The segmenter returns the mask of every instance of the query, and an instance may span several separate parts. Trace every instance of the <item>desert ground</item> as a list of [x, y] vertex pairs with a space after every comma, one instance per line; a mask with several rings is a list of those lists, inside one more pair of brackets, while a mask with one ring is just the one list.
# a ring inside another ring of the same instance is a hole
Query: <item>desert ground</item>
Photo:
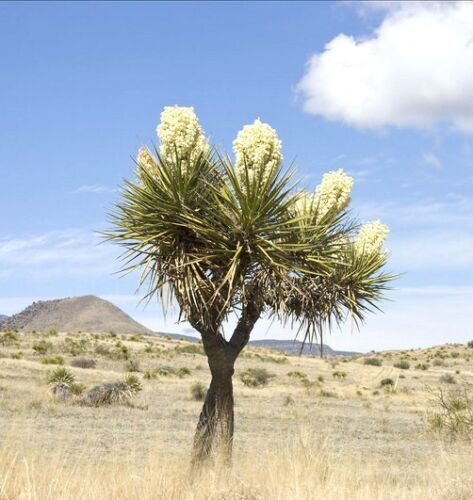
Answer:
[[[199, 477], [190, 477], [189, 460], [193, 432], [201, 406], [198, 382], [207, 385], [210, 377], [201, 345], [157, 336], [80, 333], [3, 332], [0, 336], [0, 499], [413, 499], [473, 499], [473, 456], [469, 426], [454, 425], [439, 404], [440, 388], [446, 398], [463, 401], [458, 412], [472, 411], [463, 395], [473, 381], [473, 347], [458, 344], [415, 350], [377, 353], [347, 358], [320, 359], [292, 356], [258, 348], [246, 349], [237, 363], [235, 378], [236, 421], [233, 468], [229, 469], [216, 465], [204, 469]], [[132, 370], [138, 378], [143, 388], [132, 400], [118, 404], [91, 406], [81, 404], [81, 395], [97, 384], [120, 380]], [[47, 378], [60, 362], [73, 374], [79, 390], [64, 402], [54, 394]], [[262, 386], [246, 385], [241, 381], [248, 369], [259, 370]], [[95, 360], [95, 368], [83, 368], [84, 360]]]

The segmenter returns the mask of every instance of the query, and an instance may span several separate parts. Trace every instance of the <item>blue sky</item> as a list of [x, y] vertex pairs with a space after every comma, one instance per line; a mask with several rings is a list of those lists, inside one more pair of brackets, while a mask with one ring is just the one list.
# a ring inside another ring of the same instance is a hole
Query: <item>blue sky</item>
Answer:
[[[188, 325], [176, 325], [172, 312], [165, 321], [157, 304], [139, 307], [135, 276], [116, 277], [118, 249], [98, 243], [97, 231], [107, 227], [106, 218], [123, 178], [132, 175], [132, 157], [143, 143], [153, 143], [161, 109], [167, 105], [194, 106], [206, 133], [227, 152], [239, 128], [258, 117], [274, 126], [282, 140], [285, 160], [295, 161], [308, 189], [314, 188], [325, 171], [342, 168], [354, 176], [353, 211], [363, 221], [380, 218], [390, 226], [391, 270], [404, 273], [383, 307], [385, 314], [370, 317], [361, 331], [333, 332], [328, 341], [333, 347], [362, 350], [424, 346], [473, 338], [473, 87], [472, 6], [467, 4], [401, 4], [340, 2], [184, 3], [0, 3], [0, 132], [0, 313], [13, 314], [34, 300], [93, 293], [109, 299], [153, 329], [188, 333]], [[289, 338], [294, 333], [282, 326], [261, 320], [254, 337]]]

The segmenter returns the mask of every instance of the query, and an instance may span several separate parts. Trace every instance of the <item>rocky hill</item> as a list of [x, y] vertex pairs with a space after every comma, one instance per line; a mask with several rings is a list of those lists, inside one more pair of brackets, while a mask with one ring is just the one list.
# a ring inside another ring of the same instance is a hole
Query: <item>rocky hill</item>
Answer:
[[0, 315], [0, 325], [5, 322], [8, 318], [8, 316], [1, 314]]
[[75, 297], [52, 300], [34, 302], [21, 312], [12, 316], [2, 323], [2, 329], [29, 331], [47, 331], [53, 328], [62, 332], [75, 332], [79, 331], [103, 333], [114, 332], [118, 334], [151, 334], [150, 330], [134, 320], [120, 309], [111, 303], [107, 301], [92, 295]]

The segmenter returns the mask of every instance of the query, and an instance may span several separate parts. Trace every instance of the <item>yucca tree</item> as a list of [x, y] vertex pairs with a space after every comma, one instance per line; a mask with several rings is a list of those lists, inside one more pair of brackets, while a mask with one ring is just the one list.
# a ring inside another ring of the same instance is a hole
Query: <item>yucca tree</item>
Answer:
[[[157, 131], [161, 143], [151, 151], [144, 146], [138, 153], [134, 180], [126, 181], [119, 201], [111, 217], [113, 227], [106, 236], [125, 246], [123, 271], [139, 269], [141, 273], [140, 285], [147, 285], [147, 298], [158, 297], [166, 308], [171, 302], [178, 302], [181, 320], [189, 322], [201, 337], [211, 373], [211, 381], [196, 429], [193, 451], [193, 464], [199, 464], [218, 449], [230, 461], [234, 426], [232, 377], [236, 360], [248, 342], [255, 324], [262, 315], [298, 325], [305, 340], [314, 341], [325, 327], [344, 321], [348, 315], [358, 324], [368, 310], [375, 309], [392, 276], [382, 271], [388, 256], [381, 248], [388, 229], [378, 222], [358, 228], [347, 212], [353, 180], [341, 171], [327, 173], [313, 195], [302, 191], [293, 182], [294, 171], [282, 169], [281, 143], [272, 127], [257, 120], [241, 129], [234, 143], [235, 161], [223, 156], [208, 144], [192, 108], [175, 107], [164, 108]], [[235, 312], [239, 318], [233, 333], [225, 338], [223, 324]]]

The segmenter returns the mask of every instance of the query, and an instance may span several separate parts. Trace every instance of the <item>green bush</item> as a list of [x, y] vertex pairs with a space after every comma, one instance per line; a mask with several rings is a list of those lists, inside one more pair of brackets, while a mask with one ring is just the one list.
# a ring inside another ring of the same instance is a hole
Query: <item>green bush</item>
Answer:
[[364, 359], [364, 363], [365, 365], [376, 366], [382, 366], [382, 360], [379, 358], [373, 357], [371, 358], [366, 358]]
[[471, 340], [467, 342], [467, 347], [469, 348], [473, 348], [473, 340]]
[[42, 340], [33, 343], [32, 347], [33, 351], [37, 354], [42, 355], [46, 354], [52, 347], [52, 343], [48, 341]]
[[8, 346], [14, 345], [18, 345], [19, 343], [19, 337], [17, 332], [9, 331], [5, 331], [0, 337], [0, 344]]
[[46, 356], [41, 359], [41, 363], [43, 364], [47, 364], [64, 365], [64, 358], [61, 356]]
[[249, 368], [240, 374], [240, 379], [245, 386], [251, 387], [255, 387], [267, 385], [268, 381], [275, 376], [271, 374], [264, 368]]
[[410, 363], [406, 360], [401, 360], [394, 364], [394, 367], [401, 369], [402, 369], [406, 370], [410, 368]]
[[13, 353], [11, 354], [11, 358], [17, 360], [22, 359], [23, 357], [23, 353], [21, 351], [17, 351], [19, 352]]
[[196, 401], [204, 401], [207, 393], [207, 389], [204, 384], [200, 382], [196, 382], [191, 385], [190, 390], [191, 398]]
[[450, 356], [455, 359], [460, 357], [460, 353], [458, 351], [454, 351], [452, 352], [451, 352]]
[[390, 386], [394, 386], [395, 384], [393, 379], [391, 378], [385, 378], [381, 380], [380, 385], [383, 387]]

